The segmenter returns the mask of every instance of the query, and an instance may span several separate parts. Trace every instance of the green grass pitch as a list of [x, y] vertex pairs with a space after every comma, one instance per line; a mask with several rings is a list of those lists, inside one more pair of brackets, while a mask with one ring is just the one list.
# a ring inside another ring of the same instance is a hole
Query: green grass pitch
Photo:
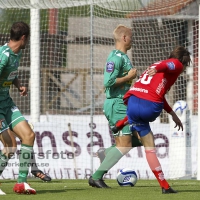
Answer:
[[0, 180], [0, 188], [8, 195], [0, 195], [1, 200], [7, 199], [18, 200], [30, 200], [34, 199], [41, 200], [129, 200], [174, 200], [196, 200], [200, 199], [200, 182], [196, 180], [169, 180], [170, 185], [179, 192], [176, 194], [161, 194], [161, 190], [156, 180], [139, 180], [134, 187], [120, 187], [115, 180], [106, 180], [106, 182], [111, 188], [107, 189], [103, 189], [93, 188], [88, 185], [88, 180], [53, 180], [49, 183], [45, 183], [37, 179], [31, 179], [28, 181], [34, 189], [36, 189], [37, 193], [36, 195], [20, 195], [13, 193], [12, 189], [16, 181], [14, 180]]

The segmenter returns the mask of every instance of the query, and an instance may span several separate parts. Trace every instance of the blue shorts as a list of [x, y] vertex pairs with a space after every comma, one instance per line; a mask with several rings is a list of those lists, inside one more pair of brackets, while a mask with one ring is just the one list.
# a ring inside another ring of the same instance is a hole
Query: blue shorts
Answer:
[[128, 100], [127, 111], [128, 120], [130, 125], [131, 131], [135, 131], [136, 130], [139, 134], [142, 137], [148, 134], [151, 130], [149, 122], [151, 122], [155, 120], [160, 114], [163, 108], [163, 103], [159, 103], [150, 101], [136, 97], [137, 96], [131, 95]]

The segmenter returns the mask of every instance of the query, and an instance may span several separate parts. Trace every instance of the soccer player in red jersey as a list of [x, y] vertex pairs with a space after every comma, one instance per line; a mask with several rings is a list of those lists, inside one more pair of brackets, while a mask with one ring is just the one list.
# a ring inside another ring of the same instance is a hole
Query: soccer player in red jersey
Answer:
[[[148, 163], [151, 169], [158, 181], [162, 189], [162, 193], [177, 193], [169, 185], [165, 178], [160, 164], [156, 155], [156, 152], [153, 134], [149, 123], [155, 120], [160, 114], [163, 109], [172, 116], [172, 118], [176, 125], [174, 126], [183, 130], [183, 125], [178, 117], [172, 109], [167, 102], [164, 95], [168, 92], [179, 76], [186, 68], [190, 63], [190, 54], [187, 49], [181, 46], [177, 46], [170, 54], [169, 59], [157, 62], [153, 64], [145, 71], [131, 88], [124, 96], [124, 103], [127, 104], [127, 115], [131, 130], [138, 132], [142, 142], [145, 149], [146, 157]], [[125, 117], [124, 121], [128, 120]]]

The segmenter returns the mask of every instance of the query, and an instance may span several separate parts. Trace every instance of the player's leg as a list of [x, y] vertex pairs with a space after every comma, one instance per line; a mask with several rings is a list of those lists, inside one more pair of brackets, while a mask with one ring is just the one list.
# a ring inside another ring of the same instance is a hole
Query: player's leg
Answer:
[[[138, 97], [131, 96], [128, 102], [127, 113], [130, 125], [131, 123], [132, 125], [132, 129], [137, 131], [139, 134], [141, 138], [143, 145], [145, 149], [146, 157], [148, 163], [151, 169], [158, 181], [162, 189], [162, 193], [176, 193], [169, 185], [167, 181], [165, 180], [163, 172], [159, 161], [156, 155], [156, 151], [155, 146], [153, 134], [150, 127], [149, 122], [152, 121], [157, 118], [162, 110], [164, 104], [160, 103], [155, 103], [141, 99], [137, 98]], [[137, 106], [139, 110], [135, 110], [135, 106]]]
[[[113, 145], [107, 148], [103, 148], [103, 147], [99, 149], [98, 148], [97, 154], [96, 152], [98, 158], [100, 159], [100, 163], [102, 163], [108, 153], [112, 148], [116, 147], [116, 144], [113, 144]], [[132, 148], [137, 147], [143, 146], [143, 145], [140, 138], [139, 138], [135, 135], [133, 134], [131, 139], [132, 141]]]
[[[121, 131], [126, 125], [128, 128], [128, 117], [126, 115], [126, 107], [121, 101], [120, 105], [121, 105], [123, 110], [120, 112], [124, 113], [122, 115], [122, 117], [120, 120], [119, 117], [120, 115], [117, 115], [117, 120], [114, 124], [114, 122], [112, 122], [110, 114], [111, 112], [106, 108], [109, 108], [110, 100], [107, 102], [105, 102], [104, 107], [104, 113], [106, 117], [109, 122], [110, 126], [114, 128], [111, 128], [111, 129], [114, 135], [119, 133], [117, 132]], [[113, 145], [107, 148], [100, 148], [97, 152], [97, 156], [100, 160], [100, 163], [102, 163], [109, 151], [116, 147], [116, 144], [113, 144]], [[138, 138], [138, 134], [134, 133], [132, 136], [132, 147], [136, 147], [143, 146], [139, 137]], [[126, 129], [123, 131], [127, 132]], [[114, 117], [113, 120], [115, 120]], [[129, 133], [129, 130], [128, 131]]]
[[[36, 163], [35, 154], [33, 150], [33, 152], [31, 162], [31, 172], [35, 177], [39, 178], [44, 181], [47, 182], [51, 181], [51, 177], [46, 174], [41, 170], [38, 167]], [[16, 135], [13, 131], [12, 132], [9, 128], [8, 131], [8, 132], [11, 137], [12, 137], [15, 142], [15, 146], [17, 146], [16, 139], [15, 141]], [[32, 130], [33, 130], [33, 125], [28, 122], [29, 125]], [[14, 147], [13, 145], [12, 147]]]
[[[12, 156], [15, 153], [17, 145], [17, 144], [15, 139], [16, 138], [11, 135], [6, 130], [0, 133], [0, 139], [4, 147], [0, 153], [0, 176], [7, 165], [8, 161]], [[0, 188], [0, 195], [5, 195], [5, 194]]]
[[121, 119], [118, 121], [116, 123], [111, 129], [114, 133], [116, 133], [122, 129], [122, 128], [128, 124], [128, 117], [126, 116], [122, 119]]
[[[0, 120], [0, 139], [4, 147], [0, 153], [0, 176], [7, 165], [8, 161], [13, 154], [15, 153], [17, 145], [15, 138], [7, 132], [8, 128], [8, 126], [5, 120], [3, 115], [1, 115], [0, 118], [4, 120]], [[0, 195], [6, 195], [1, 189], [0, 190]]]
[[99, 167], [92, 176], [91, 178], [90, 176], [89, 185], [90, 185], [94, 187], [103, 188], [107, 188], [108, 186], [104, 183], [102, 179], [105, 173], [106, 173], [131, 149], [132, 149], [131, 140], [132, 135], [125, 135], [127, 136], [123, 136], [115, 137], [116, 145], [117, 146], [113, 146], [108, 153], [107, 153], [105, 158]]
[[[0, 153], [0, 176], [7, 165], [8, 160], [10, 159], [15, 152], [17, 148], [17, 144], [16, 139], [14, 132], [9, 129], [6, 130], [8, 131], [2, 131], [4, 132], [0, 133], [0, 139], [3, 144], [4, 148]], [[34, 176], [39, 178], [44, 181], [51, 181], [51, 177], [46, 174], [42, 171], [38, 169], [37, 165], [36, 164], [35, 155], [33, 152], [33, 158], [31, 161], [31, 172]]]
[[[99, 167], [89, 180], [89, 185], [94, 186], [92, 187], [104, 188], [108, 187], [103, 181], [102, 179], [105, 173], [115, 165], [132, 147], [131, 141], [132, 137], [128, 126], [125, 126], [119, 133], [115, 134], [114, 133], [115, 138], [116, 146], [113, 146], [107, 153], [105, 158]], [[109, 121], [109, 123], [111, 126], [115, 124], [119, 119], [124, 117], [126, 114], [126, 107], [123, 103], [123, 101], [116, 99], [112, 100], [106, 100], [106, 101], [104, 105], [104, 111], [106, 116]]]
[[7, 165], [8, 161], [12, 156], [15, 152], [17, 147], [17, 143], [16, 142], [15, 137], [11, 136], [13, 135], [11, 134], [7, 131], [8, 129], [0, 133], [0, 139], [4, 147], [0, 153], [0, 176]]
[[13, 188], [14, 192], [19, 193], [23, 193], [36, 194], [36, 191], [27, 184], [27, 177], [33, 154], [33, 147], [35, 136], [34, 132], [33, 132], [28, 124], [25, 119], [22, 122], [22, 117], [15, 121], [13, 121], [12, 126], [13, 130], [17, 137], [19, 137], [21, 141], [20, 155], [19, 162], [20, 166], [19, 169], [19, 173], [18, 177], [17, 182]]
[[114, 147], [112, 146], [117, 146], [115, 144], [113, 145], [108, 148], [107, 149], [102, 147], [97, 150], [96, 154], [100, 161], [101, 164], [105, 158], [106, 154], [106, 152], [107, 152], [112, 148]]
[[35, 177], [39, 178], [44, 181], [46, 182], [50, 182], [51, 181], [51, 177], [38, 168], [35, 157], [35, 153], [33, 153], [33, 156], [31, 162], [31, 172]]
[[167, 181], [165, 180], [161, 165], [156, 155], [156, 151], [154, 141], [153, 133], [151, 131], [146, 135], [141, 137], [142, 142], [145, 148], [146, 158], [149, 165], [149, 166], [154, 174], [159, 183], [161, 188], [162, 188], [162, 193], [166, 194], [167, 193], [176, 193], [169, 185]]
[[21, 141], [20, 155], [19, 160], [19, 173], [18, 177], [17, 182], [13, 188], [14, 192], [24, 194], [22, 193], [36, 194], [36, 191], [27, 184], [27, 177], [29, 169], [30, 163], [31, 158], [33, 153], [33, 146], [35, 138], [35, 134], [34, 133], [28, 124], [26, 120], [22, 115], [18, 108], [17, 108], [13, 102], [10, 103], [10, 108], [7, 108], [6, 116], [6, 120], [9, 125], [9, 127]]
[[17, 144], [14, 136], [8, 132], [8, 125], [3, 114], [0, 114], [0, 139], [4, 147], [2, 151], [0, 153], [0, 176], [7, 165], [7, 163], [10, 157], [15, 153], [17, 146]]
[[[51, 177], [38, 168], [38, 166], [36, 162], [35, 154], [33, 151], [33, 155], [31, 161], [31, 173], [37, 178], [39, 178], [44, 181], [47, 182], [51, 181]], [[32, 123], [31, 123], [27, 120], [28, 123], [31, 129], [34, 131], [34, 127]]]

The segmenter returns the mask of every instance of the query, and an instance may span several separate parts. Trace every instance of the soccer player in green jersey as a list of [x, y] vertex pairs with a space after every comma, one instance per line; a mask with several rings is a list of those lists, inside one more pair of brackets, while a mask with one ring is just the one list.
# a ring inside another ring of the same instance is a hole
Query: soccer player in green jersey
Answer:
[[[18, 108], [15, 104], [10, 96], [9, 91], [11, 84], [14, 84], [20, 93], [21, 96], [27, 96], [27, 88], [21, 84], [18, 78], [18, 72], [19, 62], [22, 54], [21, 50], [25, 48], [28, 42], [30, 34], [30, 28], [26, 23], [22, 22], [15, 22], [12, 26], [10, 32], [10, 38], [9, 42], [0, 48], [0, 118], [2, 126], [0, 130], [0, 134], [1, 140], [6, 143], [10, 141], [10, 136], [8, 132], [9, 127], [16, 135], [21, 141], [21, 145], [19, 163], [19, 173], [17, 181], [13, 189], [14, 192], [22, 194], [27, 193], [32, 194], [36, 194], [36, 191], [27, 184], [27, 178], [29, 166], [33, 151], [33, 146], [35, 138], [35, 134], [28, 124], [26, 120], [21, 113]], [[5, 160], [9, 158], [5, 154], [1, 154], [1, 161], [3, 157]]]
[[[132, 43], [132, 31], [130, 28], [123, 25], [118, 25], [114, 32], [113, 32], [115, 44], [115, 50], [111, 51], [107, 59], [104, 71], [104, 82], [106, 99], [104, 103], [103, 110], [106, 117], [109, 123], [110, 127], [114, 127], [118, 120], [122, 119], [126, 116], [126, 112], [127, 108], [124, 104], [123, 99], [124, 94], [129, 90], [133, 80], [137, 75], [137, 70], [132, 65], [130, 60], [127, 55], [127, 51], [131, 49]], [[108, 187], [102, 179], [104, 174], [118, 162], [131, 148], [142, 145], [138, 138], [132, 135], [131, 131], [129, 130], [129, 126], [125, 126], [122, 130], [115, 133], [113, 132], [115, 139], [116, 144], [106, 149], [105, 152], [101, 152], [106, 155], [104, 159], [100, 158], [102, 163], [95, 173], [89, 178], [89, 185], [94, 187], [101, 188], [106, 188]]]

